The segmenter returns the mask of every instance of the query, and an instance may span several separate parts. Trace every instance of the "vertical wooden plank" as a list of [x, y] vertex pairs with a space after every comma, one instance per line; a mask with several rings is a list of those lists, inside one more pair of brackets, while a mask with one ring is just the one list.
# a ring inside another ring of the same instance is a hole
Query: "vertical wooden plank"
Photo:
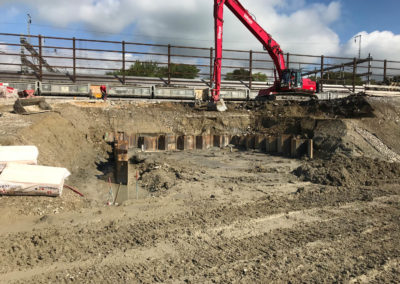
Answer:
[[126, 77], [126, 65], [125, 67], [126, 62], [125, 59], [126, 61], [125, 52], [126, 52], [125, 49], [125, 41], [122, 41], [122, 74], [123, 72], [122, 79], [122, 83], [125, 84], [126, 80], [125, 75]]
[[73, 80], [75, 84], [76, 81], [76, 39], [74, 36], [72, 40], [73, 46]]
[[250, 50], [249, 57], [249, 88], [251, 91], [252, 87], [252, 78], [253, 62], [253, 52], [254, 51]]
[[324, 68], [324, 57], [322, 54], [321, 59], [321, 66], [320, 70], [321, 70], [320, 86], [320, 92], [323, 92], [323, 84]]
[[168, 85], [172, 84], [171, 83], [171, 46], [169, 43], [168, 48]]
[[41, 83], [43, 78], [43, 74], [42, 57], [42, 36], [40, 35], [38, 36], [39, 46], [39, 80]]
[[368, 86], [370, 83], [371, 73], [370, 75], [371, 71], [371, 54], [369, 54], [368, 57], [368, 71], [367, 82]]
[[387, 76], [387, 61], [385, 58], [384, 63], [384, 70], [383, 81], [386, 82]]
[[211, 46], [210, 51], [210, 72], [209, 70], [210, 74], [210, 85], [208, 86], [212, 87], [213, 81], [213, 49]]
[[286, 61], [286, 67], [289, 68], [290, 64], [290, 54], [288, 51]]
[[357, 60], [355, 57], [353, 60], [353, 93], [355, 93], [355, 82], [356, 78], [357, 66]]

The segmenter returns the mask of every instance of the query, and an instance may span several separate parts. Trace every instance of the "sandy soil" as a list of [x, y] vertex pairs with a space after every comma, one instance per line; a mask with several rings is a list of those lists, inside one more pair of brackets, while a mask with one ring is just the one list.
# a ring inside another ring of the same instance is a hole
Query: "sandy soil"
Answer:
[[[53, 105], [57, 112], [26, 116], [12, 115], [8, 106], [0, 107], [0, 141], [1, 145], [32, 144], [39, 146], [41, 164], [67, 167], [73, 173], [67, 183], [77, 187], [85, 194], [84, 199], [66, 189], [61, 198], [30, 197], [0, 197], [0, 283], [7, 283], [239, 283], [332, 283], [398, 283], [400, 279], [400, 166], [395, 160], [400, 153], [400, 101], [370, 99], [359, 101], [343, 101], [329, 105], [312, 103], [300, 104], [282, 102], [238, 105], [225, 114], [200, 112], [183, 105], [138, 103], [132, 104], [99, 104], [76, 102]], [[136, 200], [136, 181], [130, 180], [130, 200], [119, 206], [107, 206], [110, 145], [103, 141], [102, 136], [113, 129], [142, 133], [234, 133], [290, 133], [312, 137], [316, 143], [316, 160], [295, 160], [252, 151], [217, 149], [202, 151], [150, 153], [132, 152], [131, 175], [139, 171], [138, 196]]]

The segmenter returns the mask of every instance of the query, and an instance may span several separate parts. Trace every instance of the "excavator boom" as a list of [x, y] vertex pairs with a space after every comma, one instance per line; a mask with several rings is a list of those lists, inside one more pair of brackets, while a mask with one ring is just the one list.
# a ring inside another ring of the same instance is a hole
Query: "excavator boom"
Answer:
[[[286, 69], [283, 51], [281, 49], [279, 45], [256, 21], [251, 15], [242, 5], [238, 0], [214, 0], [215, 39], [215, 55], [213, 81], [214, 85], [212, 89], [212, 100], [217, 103], [220, 99], [221, 77], [222, 61], [223, 27], [224, 22], [223, 18], [224, 12], [224, 5], [226, 5], [232, 12], [262, 44], [264, 48], [270, 55], [274, 63], [276, 71], [275, 76], [275, 85], [269, 89], [263, 92], [267, 94], [273, 91], [281, 89], [280, 83], [284, 78], [284, 73], [291, 70]], [[314, 87], [315, 86], [307, 87], [311, 92]], [[290, 82], [288, 82], [290, 88]]]

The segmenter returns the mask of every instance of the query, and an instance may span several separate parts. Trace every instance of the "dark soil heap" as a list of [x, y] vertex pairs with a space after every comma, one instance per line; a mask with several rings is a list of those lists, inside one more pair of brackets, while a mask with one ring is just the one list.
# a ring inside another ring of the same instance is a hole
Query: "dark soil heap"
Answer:
[[301, 166], [294, 171], [294, 174], [303, 180], [319, 184], [337, 186], [345, 186], [347, 187], [363, 185], [367, 186], [385, 184], [394, 184], [400, 182], [400, 163], [391, 163], [365, 157], [350, 157], [343, 155], [334, 155], [331, 159], [325, 160], [317, 160], [311, 161]]

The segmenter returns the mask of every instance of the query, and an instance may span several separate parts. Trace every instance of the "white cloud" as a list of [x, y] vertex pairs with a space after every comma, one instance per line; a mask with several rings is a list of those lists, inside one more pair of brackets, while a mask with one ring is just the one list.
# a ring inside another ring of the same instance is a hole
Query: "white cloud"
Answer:
[[[64, 27], [74, 23], [81, 23], [94, 32], [106, 32], [117, 33], [132, 25], [136, 25], [133, 34], [143, 35], [156, 41], [169, 42], [173, 41], [186, 44], [193, 43], [197, 45], [210, 46], [213, 40], [213, 0], [178, 0], [160, 1], [138, 0], [38, 0], [5, 0], [1, 2], [15, 3], [20, 2], [27, 4], [33, 8], [32, 13], [42, 21], [48, 22], [56, 26]], [[329, 4], [306, 5], [306, 1], [282, 0], [255, 0], [251, 1], [243, 0], [242, 4], [258, 16], [257, 19], [262, 26], [277, 39], [285, 49], [292, 52], [305, 51], [322, 53], [326, 51], [335, 52], [333, 46], [338, 45], [338, 37], [328, 26], [340, 17], [340, 6], [339, 2], [334, 1]], [[226, 7], [225, 43], [226, 47], [234, 47], [260, 49], [261, 46], [233, 15]], [[319, 38], [323, 40], [315, 40]]]
[[[399, 60], [400, 52], [400, 35], [397, 35], [390, 31], [376, 31], [369, 33], [364, 31], [357, 34], [357, 35], [361, 35], [361, 57], [363, 58], [367, 57], [369, 52], [374, 59], [390, 59]], [[342, 52], [345, 56], [354, 57], [358, 57], [359, 42], [354, 42], [354, 37], [342, 46]]]
[[[206, 47], [213, 46], [214, 21], [213, 16], [213, 0], [161, 0], [155, 1], [141, 0], [0, 0], [0, 4], [24, 3], [32, 8], [31, 13], [34, 17], [34, 23], [45, 22], [54, 26], [63, 27], [73, 24], [83, 24], [85, 28], [94, 32], [102, 32], [119, 33], [130, 29], [132, 34], [131, 39], [124, 35], [125, 40], [145, 42], [170, 43], [176, 45], [184, 45]], [[308, 4], [306, 0], [241, 0], [242, 4], [253, 14], [257, 17], [257, 21], [281, 46], [284, 51], [297, 54], [356, 56], [358, 46], [351, 40], [341, 45], [339, 37], [332, 27], [341, 17], [341, 5], [339, 0], [325, 1], [315, 4]], [[399, 57], [400, 41], [400, 36], [387, 31], [381, 32], [377, 31], [369, 33], [362, 32], [362, 41], [363, 58], [370, 52], [374, 58], [383, 59], [395, 59]], [[224, 47], [234, 49], [246, 49], [261, 50], [262, 46], [226, 7], [225, 12]]]
[[15, 65], [5, 65], [8, 64], [19, 64], [20, 62], [20, 58], [21, 57], [17, 56], [4, 55], [4, 53], [16, 53], [16, 50], [7, 46], [1, 45], [0, 46], [0, 60], [2, 63], [0, 67], [1, 69], [5, 70], [9, 70], [16, 71], [20, 70], [20, 67]]

